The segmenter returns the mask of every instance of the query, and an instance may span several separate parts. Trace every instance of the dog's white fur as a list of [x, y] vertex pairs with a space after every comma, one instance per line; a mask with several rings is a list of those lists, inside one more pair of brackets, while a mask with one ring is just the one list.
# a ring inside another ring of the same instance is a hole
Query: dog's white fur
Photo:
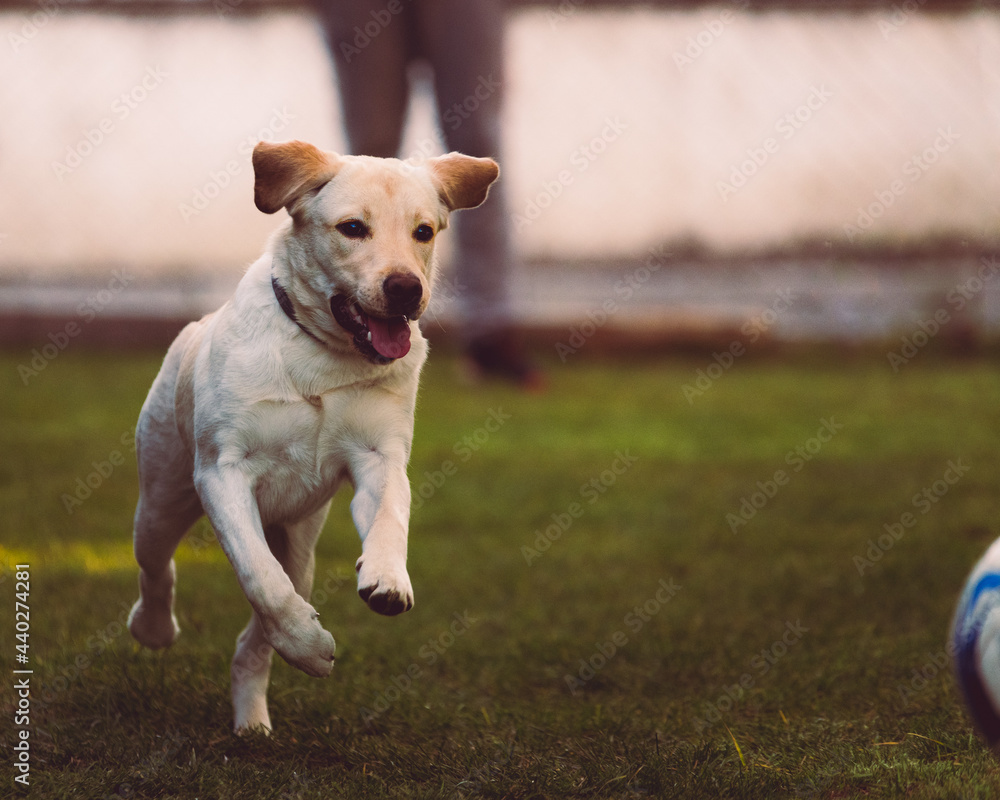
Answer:
[[[141, 488], [134, 523], [134, 552], [140, 568], [140, 596], [129, 617], [129, 630], [140, 643], [154, 649], [171, 645], [180, 631], [173, 611], [175, 572], [173, 553], [188, 528], [205, 513], [254, 611], [238, 640], [231, 671], [235, 730], [271, 727], [266, 698], [272, 650], [309, 675], [323, 677], [332, 671], [336, 643], [309, 602], [314, 570], [314, 548], [336, 489], [346, 480], [355, 486], [351, 512], [363, 546], [357, 565], [359, 593], [374, 610], [390, 615], [412, 608], [413, 592], [406, 567], [410, 493], [406, 470], [411, 447], [418, 376], [428, 350], [415, 321], [426, 308], [434, 275], [434, 238], [447, 225], [449, 211], [481, 204], [499, 172], [495, 162], [454, 153], [420, 163], [336, 155], [301, 142], [258, 145], [254, 152], [255, 204], [269, 214], [286, 207], [291, 218], [275, 233], [265, 254], [248, 269], [230, 302], [182, 331], [170, 348], [141, 412], [136, 434]], [[411, 346], [407, 354], [387, 363], [376, 363], [333, 316], [330, 299], [337, 294], [357, 303], [366, 315], [385, 318], [400, 314], [385, 280], [405, 278]], [[298, 323], [281, 310], [271, 278], [285, 290]], [[349, 221], [364, 225], [344, 232], [336, 226]]]

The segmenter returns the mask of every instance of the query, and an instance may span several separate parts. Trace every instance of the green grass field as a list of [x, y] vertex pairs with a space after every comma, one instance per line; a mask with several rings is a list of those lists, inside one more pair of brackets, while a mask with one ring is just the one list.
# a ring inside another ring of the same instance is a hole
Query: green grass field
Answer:
[[130, 432], [163, 353], [122, 355], [68, 350], [25, 384], [17, 369], [31, 354], [11, 351], [0, 358], [0, 504], [4, 765], [4, 797], [13, 778], [15, 564], [30, 563], [31, 790], [37, 798], [550, 798], [575, 797], [782, 798], [995, 798], [1000, 796], [1000, 767], [971, 731], [946, 664], [946, 631], [955, 598], [973, 562], [1000, 532], [1000, 369], [995, 361], [950, 361], [924, 353], [894, 374], [882, 354], [740, 360], [698, 396], [683, 391], [712, 360], [707, 356], [551, 362], [549, 391], [538, 397], [495, 386], [468, 388], [457, 382], [452, 358], [433, 354], [422, 385], [411, 474], [415, 499], [408, 561], [417, 599], [413, 612], [389, 619], [370, 612], [355, 594], [353, 566], [360, 549], [345, 494], [337, 498], [320, 547], [314, 604], [338, 642], [337, 665], [329, 680], [313, 680], [276, 659], [270, 694], [274, 736], [237, 739], [231, 732], [228, 660], [250, 609], [207, 525], [201, 522], [178, 551], [180, 640], [166, 653], [140, 650], [121, 625], [138, 589], [129, 533], [137, 487]]

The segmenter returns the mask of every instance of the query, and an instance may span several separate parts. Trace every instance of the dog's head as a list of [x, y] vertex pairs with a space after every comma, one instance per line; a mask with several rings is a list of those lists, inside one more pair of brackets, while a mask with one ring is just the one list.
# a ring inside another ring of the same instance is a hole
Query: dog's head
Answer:
[[453, 153], [417, 163], [325, 152], [301, 141], [277, 144], [260, 141], [253, 153], [256, 207], [269, 215], [285, 207], [292, 218], [291, 230], [283, 237], [283, 260], [291, 270], [289, 292], [297, 313], [320, 335], [353, 342], [358, 351], [374, 363], [387, 364], [409, 352], [410, 326], [427, 308], [433, 276], [435, 238], [445, 228], [451, 211], [480, 205], [500, 172], [496, 161]]

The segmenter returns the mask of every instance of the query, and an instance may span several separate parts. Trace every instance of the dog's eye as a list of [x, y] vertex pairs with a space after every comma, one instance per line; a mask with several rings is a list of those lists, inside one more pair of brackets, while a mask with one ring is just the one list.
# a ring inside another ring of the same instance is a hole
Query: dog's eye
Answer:
[[348, 238], [357, 239], [364, 238], [369, 235], [369, 230], [367, 226], [359, 220], [353, 219], [342, 222], [336, 225], [336, 229], [343, 235]]
[[434, 235], [434, 231], [432, 227], [425, 224], [421, 224], [414, 230], [413, 237], [419, 242], [425, 243], [430, 241]]

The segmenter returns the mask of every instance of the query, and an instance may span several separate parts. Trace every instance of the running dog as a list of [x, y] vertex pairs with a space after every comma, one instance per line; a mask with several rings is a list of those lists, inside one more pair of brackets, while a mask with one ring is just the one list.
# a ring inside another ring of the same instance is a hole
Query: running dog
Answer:
[[428, 350], [416, 322], [428, 306], [435, 269], [434, 243], [454, 210], [481, 205], [500, 170], [494, 161], [453, 153], [419, 162], [340, 155], [294, 141], [258, 144], [253, 153], [255, 206], [268, 215], [285, 208], [290, 216], [271, 239], [267, 250], [246, 272], [231, 299], [218, 310], [184, 328], [170, 348], [141, 411], [136, 432], [140, 493], [134, 521], [134, 549], [139, 568], [140, 597], [128, 618], [129, 631], [143, 645], [155, 649], [171, 646], [180, 631], [174, 613], [175, 549], [193, 523], [206, 514], [252, 608], [252, 618], [238, 638], [231, 669], [235, 730], [271, 729], [266, 696], [272, 651], [313, 677], [331, 674], [336, 643], [309, 602], [314, 570], [314, 548], [335, 492], [345, 480], [355, 487], [350, 509], [363, 547], [356, 565], [359, 596], [376, 612], [391, 616], [411, 609], [414, 599], [406, 564], [410, 493], [406, 470], [411, 449], [418, 378]]

